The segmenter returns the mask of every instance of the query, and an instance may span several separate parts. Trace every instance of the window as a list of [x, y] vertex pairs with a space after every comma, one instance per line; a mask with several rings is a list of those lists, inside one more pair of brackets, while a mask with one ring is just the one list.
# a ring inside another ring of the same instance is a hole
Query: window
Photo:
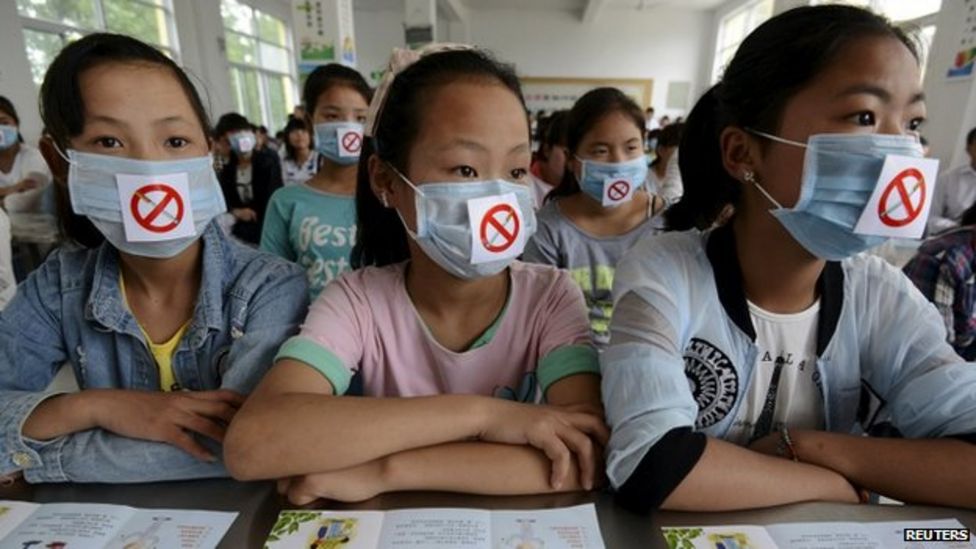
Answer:
[[721, 18], [719, 26], [712, 75], [712, 81], [717, 82], [721, 77], [723, 71], [734, 55], [741, 42], [757, 27], [771, 16], [773, 11], [773, 0], [752, 0]]
[[230, 64], [230, 81], [237, 109], [253, 123], [266, 126], [272, 131], [283, 126], [294, 106], [296, 94], [292, 52], [287, 29], [283, 21], [235, 0], [222, 0], [221, 9], [224, 25], [227, 58]]
[[176, 32], [170, 0], [17, 0], [18, 11], [21, 17], [25, 41], [25, 47], [35, 83], [40, 86], [48, 66], [63, 46], [91, 32], [108, 31], [129, 35], [154, 45], [172, 58], [178, 59]]

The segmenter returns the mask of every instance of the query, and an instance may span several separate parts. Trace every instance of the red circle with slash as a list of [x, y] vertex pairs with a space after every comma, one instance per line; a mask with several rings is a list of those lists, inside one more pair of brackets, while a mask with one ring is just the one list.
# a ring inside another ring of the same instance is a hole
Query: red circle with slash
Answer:
[[607, 191], [607, 197], [614, 201], [619, 201], [626, 197], [630, 189], [630, 185], [628, 181], [624, 180], [619, 180], [611, 184]]
[[[159, 183], [154, 183], [139, 188], [132, 196], [130, 203], [130, 210], [136, 223], [145, 230], [156, 233], [166, 233], [176, 228], [182, 221], [185, 211], [183, 199], [175, 189], [167, 185]], [[138, 206], [142, 200], [152, 204], [153, 208], [143, 215]], [[176, 205], [176, 214], [171, 216], [165, 210], [173, 200]], [[149, 198], [149, 193], [163, 193], [159, 199], [155, 201]], [[164, 219], [160, 222], [164, 214], [172, 219]]]
[[[890, 227], [903, 227], [910, 224], [918, 218], [924, 208], [926, 197], [926, 185], [924, 176], [917, 168], [907, 168], [896, 175], [885, 189], [880, 198], [878, 205], [878, 212], [881, 222]], [[892, 213], [901, 209], [905, 210], [905, 217], [893, 217]], [[917, 190], [920, 190], [920, 198], [917, 203], [913, 202], [912, 198]], [[907, 182], [913, 180], [917, 182], [913, 189], [909, 189]], [[897, 198], [892, 197], [892, 193], [897, 193]], [[889, 206], [889, 199], [894, 202]]]
[[[520, 231], [520, 219], [514, 208], [508, 204], [499, 204], [487, 210], [480, 223], [480, 235], [484, 248], [488, 251], [494, 253], [502, 253], [511, 247], [517, 239]], [[507, 227], [510, 218], [514, 223], [511, 232]], [[489, 232], [492, 228], [494, 232], [489, 239]], [[496, 242], [497, 238], [501, 236], [501, 242]]]
[[355, 132], [350, 132], [342, 136], [342, 144], [345, 149], [350, 152], [356, 153], [361, 150], [362, 143], [362, 139], [361, 135]]

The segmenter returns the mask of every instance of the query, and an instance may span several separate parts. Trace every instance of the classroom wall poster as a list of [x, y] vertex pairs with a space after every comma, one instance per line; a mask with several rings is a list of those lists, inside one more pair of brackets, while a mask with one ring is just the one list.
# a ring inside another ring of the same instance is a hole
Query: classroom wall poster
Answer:
[[355, 67], [357, 59], [355, 43], [352, 0], [292, 0], [294, 31], [297, 48], [297, 62], [300, 75], [307, 75], [317, 67], [329, 63], [336, 62]]
[[964, 4], [964, 17], [960, 17], [958, 36], [956, 44], [957, 50], [953, 58], [952, 63], [947, 73], [947, 80], [961, 80], [971, 78], [976, 64], [976, 0], [962, 0]]
[[652, 79], [621, 79], [575, 78], [523, 77], [521, 79], [527, 109], [531, 112], [542, 110], [550, 113], [556, 110], [570, 109], [577, 100], [587, 92], [598, 87], [611, 86], [619, 89], [643, 108], [650, 106], [653, 83]]

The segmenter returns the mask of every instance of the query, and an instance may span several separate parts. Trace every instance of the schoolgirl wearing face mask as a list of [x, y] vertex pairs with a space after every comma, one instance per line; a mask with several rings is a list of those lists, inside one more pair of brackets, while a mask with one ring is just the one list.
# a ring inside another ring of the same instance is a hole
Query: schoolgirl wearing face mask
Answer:
[[526, 247], [525, 261], [546, 264], [568, 270], [584, 292], [594, 340], [601, 349], [609, 343], [609, 327], [613, 308], [611, 292], [616, 265], [622, 255], [642, 237], [655, 233], [661, 226], [655, 218], [663, 209], [664, 201], [647, 191], [645, 184], [648, 174], [643, 139], [644, 118], [639, 106], [616, 88], [598, 88], [583, 95], [569, 112], [567, 124], [567, 165], [561, 184], [549, 194], [546, 205], [539, 212], [539, 228]]
[[679, 158], [686, 193], [665, 215], [673, 232], [649, 238], [633, 248], [618, 265], [610, 346], [601, 357], [607, 418], [613, 430], [608, 452], [608, 475], [623, 503], [644, 511], [654, 508], [706, 511], [763, 507], [803, 501], [865, 502], [869, 491], [910, 503], [974, 507], [976, 443], [976, 365], [963, 361], [947, 343], [941, 316], [903, 274], [879, 258], [861, 253], [895, 236], [922, 236], [937, 172], [937, 161], [924, 158], [917, 131], [926, 114], [915, 42], [883, 17], [855, 7], [827, 5], [792, 9], [768, 20], [744, 40], [718, 83], [699, 100], [687, 120], [680, 150], [696, 152]]
[[[512, 494], [589, 489], [597, 484], [603, 429], [599, 408], [599, 376], [581, 292], [567, 274], [548, 266], [524, 264], [516, 260], [536, 226], [528, 180], [530, 144], [521, 91], [513, 71], [480, 51], [462, 47], [433, 46], [421, 52], [398, 51], [370, 107], [366, 145], [359, 167], [357, 194], [359, 234], [352, 261], [358, 268], [327, 285], [313, 305], [301, 334], [282, 345], [275, 367], [228, 432], [227, 461], [240, 479], [289, 478], [280, 485], [295, 504], [322, 497], [358, 501], [382, 492], [427, 489], [492, 494]], [[362, 375], [365, 397], [344, 397], [354, 372]], [[264, 443], [274, 433], [274, 448]]]
[[[92, 34], [65, 47], [51, 65], [41, 90], [42, 117], [54, 143], [44, 154], [53, 167], [62, 208], [61, 221], [69, 245], [62, 247], [24, 281], [0, 319], [0, 425], [9, 435], [0, 440], [0, 476], [22, 475], [28, 482], [134, 482], [225, 476], [227, 472], [218, 458], [226, 426], [266, 370], [279, 343], [294, 332], [308, 305], [302, 270], [271, 255], [255, 251], [226, 239], [214, 219], [227, 209], [209, 155], [206, 114], [192, 84], [173, 61], [149, 45], [121, 35]], [[71, 367], [80, 391], [66, 395], [45, 390], [64, 363]]]
[[310, 295], [313, 300], [329, 282], [350, 269], [350, 257], [357, 235], [355, 197], [357, 166], [363, 142], [363, 127], [372, 91], [363, 77], [356, 70], [337, 64], [329, 64], [316, 69], [307, 77], [304, 88], [304, 102], [310, 109], [318, 161], [318, 172], [307, 181], [278, 190], [272, 197], [265, 217], [261, 241], [261, 248], [297, 263], [305, 269], [309, 281]]

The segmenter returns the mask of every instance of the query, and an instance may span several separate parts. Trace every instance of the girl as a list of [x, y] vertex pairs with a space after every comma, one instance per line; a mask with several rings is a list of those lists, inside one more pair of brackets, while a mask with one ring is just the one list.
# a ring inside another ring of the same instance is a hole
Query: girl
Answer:
[[[0, 316], [0, 424], [7, 435], [0, 439], [0, 476], [22, 473], [28, 482], [131, 482], [219, 476], [227, 474], [217, 457], [227, 423], [270, 364], [274, 350], [295, 330], [306, 308], [306, 287], [301, 270], [279, 259], [231, 243], [212, 220], [225, 209], [208, 154], [207, 117], [192, 83], [170, 58], [142, 42], [118, 34], [91, 34], [65, 47], [50, 66], [41, 90], [42, 117], [59, 152], [50, 156], [62, 202], [74, 211], [61, 214], [65, 232], [78, 246], [59, 249], [23, 283], [18, 294]], [[70, 362], [81, 392], [56, 395], [45, 390], [61, 364]]]
[[19, 117], [13, 104], [5, 97], [0, 96], [0, 198], [5, 209], [10, 212], [40, 213], [43, 208], [43, 200], [44, 192], [51, 180], [51, 176], [49, 168], [38, 150], [25, 144], [19, 132]]
[[261, 248], [296, 263], [306, 270], [310, 295], [313, 300], [328, 283], [350, 268], [349, 257], [356, 239], [355, 189], [357, 164], [362, 141], [362, 129], [372, 92], [364, 78], [354, 70], [338, 64], [331, 64], [315, 69], [306, 80], [303, 101], [310, 107], [320, 161], [319, 172], [307, 183], [278, 190], [271, 199], [262, 233]]
[[658, 130], [654, 139], [655, 158], [649, 167], [648, 190], [661, 198], [666, 206], [672, 205], [680, 199], [683, 189], [677, 159], [677, 154], [684, 123], [674, 123], [663, 129]]
[[227, 113], [218, 120], [216, 131], [218, 138], [230, 152], [228, 160], [218, 174], [223, 193], [232, 217], [231, 234], [245, 243], [256, 245], [260, 243], [262, 225], [271, 196], [278, 189], [282, 187], [282, 174], [278, 154], [268, 149], [258, 148], [254, 127], [244, 116], [236, 113]]
[[524, 261], [547, 264], [567, 270], [584, 292], [594, 340], [601, 349], [609, 342], [609, 325], [612, 312], [611, 288], [616, 265], [623, 253], [642, 237], [655, 232], [657, 226], [652, 220], [664, 204], [655, 196], [641, 189], [649, 171], [643, 151], [644, 117], [639, 107], [619, 90], [612, 88], [600, 88], [588, 92], [578, 100], [568, 115], [566, 140], [569, 156], [560, 186], [549, 195], [548, 202], [539, 213], [539, 229], [526, 248]]
[[[292, 477], [281, 485], [295, 504], [321, 497], [358, 501], [386, 491], [424, 489], [509, 494], [592, 488], [604, 430], [599, 410], [599, 382], [595, 351], [590, 346], [582, 297], [568, 276], [550, 267], [527, 265], [511, 260], [521, 252], [517, 234], [535, 227], [527, 176], [530, 159], [529, 132], [518, 81], [511, 70], [476, 50], [398, 51], [370, 109], [370, 138], [360, 164], [357, 198], [361, 238], [353, 257], [360, 269], [344, 275], [324, 289], [305, 322], [302, 334], [283, 345], [274, 368], [227, 434], [228, 462], [237, 479]], [[473, 236], [468, 211], [501, 209], [495, 222], [512, 238], [504, 252], [484, 263], [473, 256], [483, 241]], [[343, 397], [353, 372], [362, 371], [366, 397]], [[538, 393], [549, 405], [536, 405]]]
[[311, 137], [305, 120], [291, 119], [286, 126], [283, 137], [282, 174], [284, 187], [291, 186], [303, 183], [314, 177], [318, 169], [319, 159], [318, 153], [311, 146]]
[[[729, 203], [734, 204], [732, 220], [715, 230], [678, 232], [649, 239], [635, 247], [619, 264], [611, 347], [603, 354], [604, 400], [613, 432], [608, 453], [608, 474], [622, 501], [639, 509], [728, 510], [815, 500], [858, 502], [860, 488], [910, 502], [974, 507], [976, 446], [976, 367], [961, 360], [947, 343], [939, 315], [902, 274], [874, 256], [856, 255], [886, 239], [853, 232], [862, 212], [878, 212], [867, 203], [874, 190], [889, 183], [881, 174], [885, 161], [925, 167], [915, 133], [925, 114], [916, 49], [903, 32], [882, 17], [858, 8], [830, 5], [792, 9], [765, 22], [742, 43], [720, 82], [702, 97], [687, 120], [681, 151], [696, 151], [680, 161], [687, 194], [669, 211], [668, 222], [675, 229], [708, 228]], [[851, 434], [857, 423], [868, 431], [881, 420], [890, 422], [905, 438], [883, 439]]]

